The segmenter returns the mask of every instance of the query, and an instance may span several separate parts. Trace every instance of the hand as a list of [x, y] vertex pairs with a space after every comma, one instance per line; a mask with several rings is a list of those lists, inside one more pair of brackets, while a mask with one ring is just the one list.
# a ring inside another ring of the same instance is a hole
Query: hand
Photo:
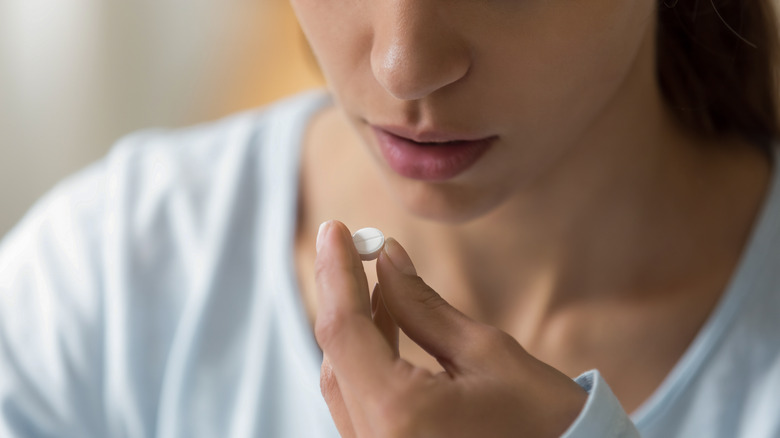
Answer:
[[[345, 437], [546, 437], [560, 436], [576, 418], [587, 398], [587, 393], [568, 377], [531, 356], [509, 335], [495, 328], [473, 321], [448, 304], [418, 276], [408, 255], [395, 240], [389, 238], [377, 262], [378, 283], [369, 301], [367, 279], [359, 256], [354, 248], [349, 231], [342, 223], [331, 221], [322, 226], [317, 243], [316, 278], [319, 307], [315, 327], [316, 338], [324, 353], [321, 377], [321, 389], [339, 431]], [[398, 327], [437, 360], [446, 371], [436, 374], [410, 364], [398, 356]]]

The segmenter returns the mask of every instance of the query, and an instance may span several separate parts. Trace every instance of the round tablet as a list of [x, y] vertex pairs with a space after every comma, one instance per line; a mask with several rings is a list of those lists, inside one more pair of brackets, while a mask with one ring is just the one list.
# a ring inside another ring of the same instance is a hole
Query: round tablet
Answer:
[[363, 228], [352, 234], [353, 242], [362, 260], [373, 260], [377, 258], [384, 244], [385, 239], [383, 234], [379, 229], [373, 228]]

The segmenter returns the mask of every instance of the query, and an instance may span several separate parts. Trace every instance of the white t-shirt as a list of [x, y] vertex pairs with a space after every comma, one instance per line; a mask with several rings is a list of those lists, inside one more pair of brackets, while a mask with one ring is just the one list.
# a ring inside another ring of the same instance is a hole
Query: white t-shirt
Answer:
[[[293, 255], [302, 135], [311, 115], [331, 101], [323, 91], [301, 94], [274, 105], [189, 129], [146, 131], [126, 137], [102, 160], [55, 187], [0, 244], [0, 437], [338, 437], [319, 389], [320, 355], [299, 295]], [[770, 192], [745, 254], [719, 305], [678, 364], [654, 394], [631, 418], [644, 437], [780, 437], [780, 179], [775, 171]], [[585, 408], [567, 434], [574, 437], [637, 436], [634, 427], [597, 372], [591, 371], [576, 380], [591, 393]]]

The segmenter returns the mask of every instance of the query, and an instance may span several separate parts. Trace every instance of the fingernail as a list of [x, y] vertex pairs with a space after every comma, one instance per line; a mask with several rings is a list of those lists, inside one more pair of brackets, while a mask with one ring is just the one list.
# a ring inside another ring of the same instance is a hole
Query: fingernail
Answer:
[[397, 269], [406, 275], [412, 276], [416, 276], [417, 274], [416, 270], [409, 256], [400, 244], [394, 238], [388, 238], [385, 243], [383, 250], [395, 267]]
[[321, 223], [318, 230], [316, 241], [316, 252], [319, 253], [323, 240], [323, 238], [326, 232], [330, 225], [331, 221], [326, 221], [322, 223]]

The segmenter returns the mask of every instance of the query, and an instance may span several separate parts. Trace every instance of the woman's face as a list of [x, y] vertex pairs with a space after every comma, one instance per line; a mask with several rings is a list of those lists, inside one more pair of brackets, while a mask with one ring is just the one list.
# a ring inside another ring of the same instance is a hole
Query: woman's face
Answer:
[[446, 222], [462, 222], [489, 212], [514, 195], [553, 174], [566, 153], [599, 139], [600, 134], [641, 109], [649, 87], [654, 89], [654, 66], [655, 0], [291, 0], [296, 13], [335, 98], [373, 156], [392, 193], [411, 213]]

